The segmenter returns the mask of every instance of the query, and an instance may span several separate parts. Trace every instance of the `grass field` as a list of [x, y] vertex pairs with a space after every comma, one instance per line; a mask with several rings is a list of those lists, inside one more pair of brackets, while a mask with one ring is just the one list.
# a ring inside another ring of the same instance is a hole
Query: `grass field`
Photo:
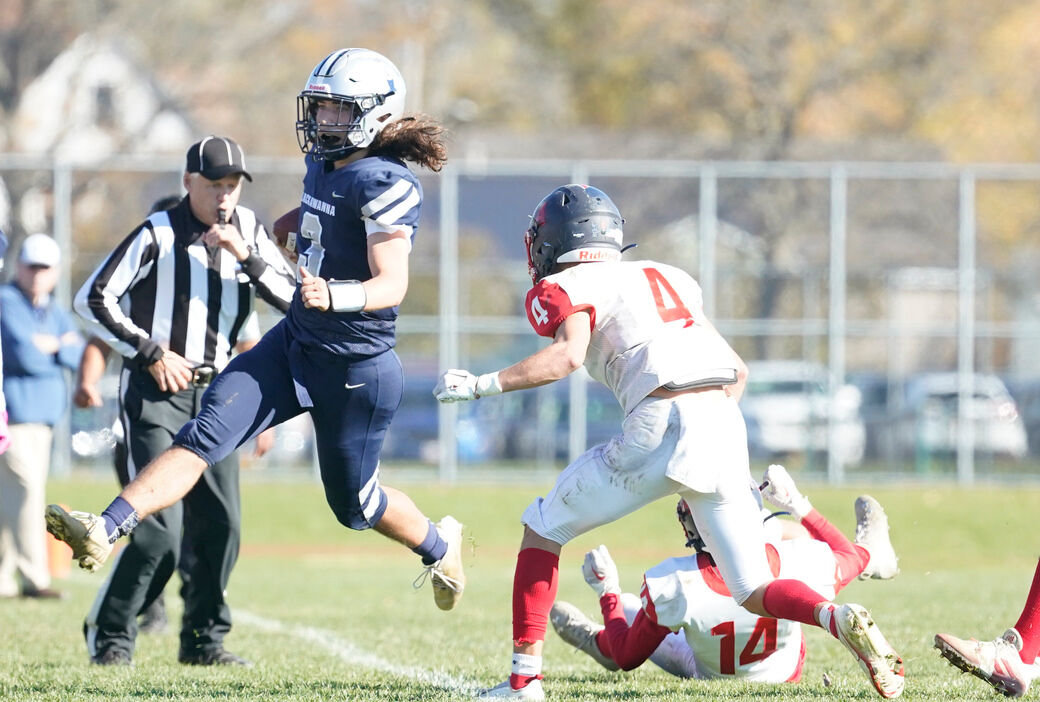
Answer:
[[[505, 678], [509, 671], [511, 582], [522, 508], [548, 485], [404, 485], [422, 509], [435, 518], [450, 512], [466, 524], [469, 587], [455, 612], [436, 610], [428, 585], [415, 592], [411, 583], [420, 570], [415, 556], [373, 534], [348, 532], [335, 524], [318, 486], [307, 484], [244, 484], [243, 552], [228, 589], [236, 623], [227, 648], [256, 662], [255, 669], [193, 668], [176, 664], [177, 633], [139, 637], [134, 669], [89, 666], [79, 627], [107, 568], [97, 575], [76, 572], [55, 584], [69, 594], [63, 601], [0, 600], [0, 700], [457, 700]], [[838, 598], [870, 607], [882, 630], [906, 659], [906, 700], [994, 699], [989, 687], [945, 664], [930, 645], [935, 631], [992, 638], [1017, 619], [1040, 549], [1036, 527], [1040, 506], [1040, 489], [893, 486], [837, 489], [803, 485], [815, 505], [848, 534], [854, 529], [853, 499], [864, 491], [875, 495], [887, 509], [903, 572], [891, 582], [853, 582]], [[610, 674], [548, 633], [544, 671], [547, 695], [558, 700], [604, 699], [656, 700], [781, 698], [785, 700], [878, 699], [858, 666], [842, 647], [818, 630], [811, 630], [805, 679], [798, 685], [754, 685], [679, 681], [649, 664], [629, 674]], [[621, 568], [622, 587], [637, 589], [643, 569], [683, 550], [670, 498], [577, 540], [565, 549], [561, 563], [560, 596], [596, 614], [596, 599], [581, 579], [580, 564], [585, 549], [606, 542]], [[82, 509], [101, 510], [113, 493], [112, 483], [83, 480], [52, 481], [48, 498]], [[174, 616], [180, 609], [172, 586], [166, 599]]]

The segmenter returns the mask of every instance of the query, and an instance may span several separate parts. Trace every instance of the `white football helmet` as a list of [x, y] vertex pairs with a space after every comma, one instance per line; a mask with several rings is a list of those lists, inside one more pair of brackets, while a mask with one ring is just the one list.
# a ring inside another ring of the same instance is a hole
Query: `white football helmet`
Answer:
[[[331, 161], [342, 159], [355, 150], [368, 147], [380, 130], [403, 116], [406, 90], [402, 75], [391, 61], [377, 52], [361, 48], [348, 48], [335, 51], [318, 63], [298, 97], [296, 129], [301, 150], [315, 157]], [[318, 102], [332, 102], [340, 107], [337, 120], [319, 124], [317, 118]]]

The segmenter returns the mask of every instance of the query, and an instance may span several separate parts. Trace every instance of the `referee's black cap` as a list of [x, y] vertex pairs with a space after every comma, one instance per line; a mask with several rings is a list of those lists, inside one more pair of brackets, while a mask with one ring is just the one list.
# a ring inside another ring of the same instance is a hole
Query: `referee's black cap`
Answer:
[[209, 180], [218, 180], [232, 174], [242, 174], [247, 180], [252, 181], [251, 177], [245, 168], [245, 159], [243, 150], [235, 141], [229, 138], [210, 135], [193, 145], [188, 149], [186, 161], [186, 173], [198, 173]]

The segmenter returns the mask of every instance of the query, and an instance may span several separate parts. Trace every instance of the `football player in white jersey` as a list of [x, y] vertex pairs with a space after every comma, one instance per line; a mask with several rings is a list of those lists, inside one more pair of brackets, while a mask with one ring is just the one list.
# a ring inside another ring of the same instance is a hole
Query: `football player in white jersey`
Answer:
[[446, 370], [433, 392], [440, 402], [457, 402], [546, 384], [563, 378], [583, 365], [593, 378], [611, 388], [626, 413], [619, 435], [587, 451], [564, 470], [547, 496], [535, 499], [521, 517], [525, 527], [513, 581], [513, 666], [509, 680], [484, 692], [485, 696], [542, 699], [542, 647], [557, 586], [559, 555], [564, 543], [671, 493], [683, 496], [734, 600], [758, 615], [794, 620], [826, 629], [858, 658], [880, 695], [896, 698], [903, 690], [903, 663], [862, 606], [836, 605], [799, 580], [775, 577], [770, 570], [758, 505], [748, 489], [750, 476], [745, 423], [737, 404], [746, 384], [747, 367], [704, 315], [700, 287], [686, 272], [655, 261], [622, 261], [622, 217], [611, 199], [598, 189], [580, 184], [557, 187], [536, 206], [525, 239], [533, 285], [526, 298], [527, 317], [537, 333], [554, 341], [536, 353], [500, 371], [477, 376], [465, 370]]
[[[557, 601], [550, 616], [554, 628], [564, 641], [584, 651], [609, 670], [631, 670], [648, 660], [679, 677], [736, 679], [774, 683], [799, 681], [807, 649], [800, 623], [755, 615], [735, 603], [700, 536], [686, 502], [681, 497], [676, 510], [686, 537], [686, 545], [697, 549], [695, 555], [669, 559], [646, 571], [640, 596], [620, 591], [617, 569], [604, 545], [587, 553], [582, 569], [586, 581], [598, 595], [605, 626], [594, 623], [572, 604]], [[770, 537], [765, 549], [774, 576], [801, 579], [829, 599], [855, 578], [891, 579], [898, 571], [897, 560], [889, 538], [887, 516], [874, 498], [864, 495], [856, 500], [857, 527], [854, 544], [810, 505], [781, 465], [768, 467], [761, 490], [766, 500], [785, 512], [765, 514]], [[796, 516], [799, 522], [771, 518], [786, 513]], [[803, 527], [791, 535], [790, 526]]]

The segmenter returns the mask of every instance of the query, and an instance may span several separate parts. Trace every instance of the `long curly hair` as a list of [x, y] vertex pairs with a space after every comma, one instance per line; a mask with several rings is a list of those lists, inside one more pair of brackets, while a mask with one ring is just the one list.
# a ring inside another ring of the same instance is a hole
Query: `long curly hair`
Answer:
[[368, 149], [370, 155], [382, 155], [413, 162], [435, 172], [439, 172], [448, 159], [444, 142], [445, 130], [440, 123], [426, 115], [419, 114], [404, 117], [388, 125], [377, 134]]

